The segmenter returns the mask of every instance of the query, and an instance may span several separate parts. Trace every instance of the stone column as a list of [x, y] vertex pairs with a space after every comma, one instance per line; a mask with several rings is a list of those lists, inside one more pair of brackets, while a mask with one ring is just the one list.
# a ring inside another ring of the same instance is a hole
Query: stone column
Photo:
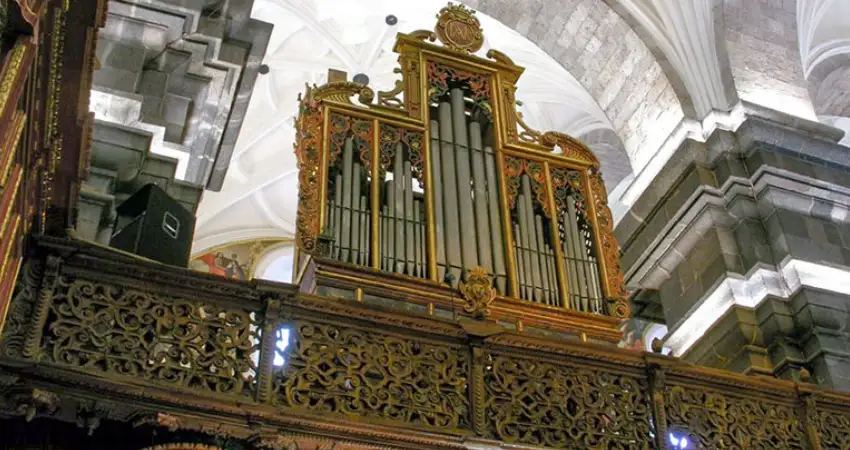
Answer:
[[705, 143], [685, 141], [617, 225], [616, 232], [623, 251], [623, 262], [636, 316], [664, 322], [670, 330], [664, 341], [673, 354], [698, 363], [743, 373], [768, 374], [791, 379], [801, 379], [850, 390], [850, 381], [843, 374], [850, 373], [850, 313], [846, 312], [850, 301], [850, 148], [837, 145], [841, 132], [814, 122], [774, 115], [770, 118], [750, 116], [735, 132], [716, 130]]

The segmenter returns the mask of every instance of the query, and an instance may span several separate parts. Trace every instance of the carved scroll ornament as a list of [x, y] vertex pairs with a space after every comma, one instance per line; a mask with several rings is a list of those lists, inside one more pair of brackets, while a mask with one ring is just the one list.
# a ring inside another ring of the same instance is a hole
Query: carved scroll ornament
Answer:
[[[700, 449], [740, 449], [769, 450], [781, 449], [798, 450], [806, 449], [803, 427], [791, 406], [756, 399], [733, 396], [720, 392], [693, 386], [669, 385], [665, 397], [666, 414], [670, 431], [679, 436], [687, 436]], [[826, 446], [822, 448], [839, 448]]]
[[276, 374], [274, 384], [277, 405], [287, 408], [296, 408], [319, 414], [356, 415], [411, 424], [427, 428], [468, 428], [469, 399], [467, 394], [468, 354], [450, 347], [381, 333], [318, 323], [299, 321], [294, 326], [294, 339], [286, 354], [287, 366]]
[[296, 225], [297, 242], [300, 248], [309, 253], [316, 249], [316, 239], [320, 230], [321, 183], [323, 183], [321, 163], [322, 127], [323, 115], [318, 102], [310, 96], [308, 91], [308, 96], [301, 102], [299, 115], [297, 120], [295, 150], [299, 174], [299, 198]]
[[486, 318], [490, 313], [489, 308], [496, 296], [496, 291], [493, 287], [493, 277], [488, 274], [487, 270], [482, 267], [475, 267], [470, 271], [466, 282], [460, 284], [460, 290], [466, 302], [463, 309], [477, 318]]
[[258, 336], [250, 311], [225, 307], [204, 301], [164, 296], [106, 283], [60, 277], [53, 292], [41, 350], [47, 361], [109, 376], [135, 377], [201, 392], [242, 396], [253, 395], [256, 369], [251, 356], [257, 349]]
[[492, 354], [490, 369], [485, 372], [487, 431], [495, 438], [511, 443], [520, 443], [555, 448], [644, 449], [651, 429], [650, 410], [646, 402], [647, 387], [645, 381], [636, 377], [599, 370], [589, 369], [497, 354]]

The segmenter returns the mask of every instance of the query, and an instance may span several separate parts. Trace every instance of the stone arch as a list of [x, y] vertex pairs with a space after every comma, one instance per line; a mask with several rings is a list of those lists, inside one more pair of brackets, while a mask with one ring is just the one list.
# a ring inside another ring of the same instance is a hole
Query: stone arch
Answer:
[[850, 53], [840, 53], [827, 58], [818, 63], [809, 73], [807, 82], [810, 95], [816, 113], [820, 116], [831, 116], [850, 117]]
[[816, 120], [804, 75], [799, 43], [797, 16], [797, 0], [725, 0], [723, 4], [723, 17], [726, 45], [734, 84], [741, 99], [796, 116]]
[[561, 64], [582, 84], [607, 115], [624, 146], [635, 171], [639, 171], [653, 155], [684, 116], [682, 104], [675, 88], [657, 57], [628, 23], [603, 0], [565, 0], [557, 3], [535, 0], [464, 0], [465, 4], [495, 19], [522, 34]]

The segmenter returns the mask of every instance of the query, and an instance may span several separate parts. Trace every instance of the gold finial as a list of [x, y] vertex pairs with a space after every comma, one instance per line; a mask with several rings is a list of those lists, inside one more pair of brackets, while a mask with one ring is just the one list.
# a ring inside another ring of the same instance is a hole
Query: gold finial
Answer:
[[446, 47], [465, 52], [473, 53], [479, 50], [483, 44], [483, 33], [479, 21], [474, 15], [474, 11], [462, 5], [453, 5], [450, 1], [447, 6], [441, 9], [437, 17], [438, 21], [435, 28], [435, 32], [438, 38]]
[[493, 279], [483, 267], [475, 267], [469, 271], [466, 283], [461, 283], [460, 288], [461, 293], [466, 301], [464, 308], [465, 311], [472, 314], [475, 318], [482, 319], [486, 318], [489, 314], [489, 306], [495, 298], [496, 292], [492, 285]]

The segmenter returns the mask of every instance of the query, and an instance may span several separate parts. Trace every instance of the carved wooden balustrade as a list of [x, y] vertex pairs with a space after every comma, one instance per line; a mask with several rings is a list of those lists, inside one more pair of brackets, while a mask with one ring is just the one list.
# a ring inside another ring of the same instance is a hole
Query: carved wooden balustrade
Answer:
[[95, 114], [88, 112], [88, 102], [98, 29], [105, 21], [105, 0], [79, 1], [57, 0], [1, 0], [0, 5], [0, 149], [0, 330], [3, 325], [16, 274], [25, 255], [25, 237], [30, 231], [43, 232], [49, 228], [60, 229], [68, 228], [80, 180], [86, 176], [88, 160], [88, 138]]
[[190, 429], [242, 439], [256, 447], [287, 448], [296, 435], [358, 443], [351, 448], [464, 448], [471, 441], [496, 441], [559, 448], [655, 449], [666, 448], [669, 432], [686, 438], [700, 449], [850, 449], [850, 397], [806, 384], [739, 375], [693, 366], [672, 358], [507, 330], [496, 324], [465, 318], [447, 320], [379, 308], [352, 301], [299, 294], [295, 285], [227, 280], [141, 261], [108, 249], [56, 238], [41, 238], [19, 279], [0, 346], [0, 404], [6, 413], [16, 408], [34, 415], [58, 415], [59, 406], [97, 396], [95, 411], [101, 418], [152, 423], [174, 429]]

